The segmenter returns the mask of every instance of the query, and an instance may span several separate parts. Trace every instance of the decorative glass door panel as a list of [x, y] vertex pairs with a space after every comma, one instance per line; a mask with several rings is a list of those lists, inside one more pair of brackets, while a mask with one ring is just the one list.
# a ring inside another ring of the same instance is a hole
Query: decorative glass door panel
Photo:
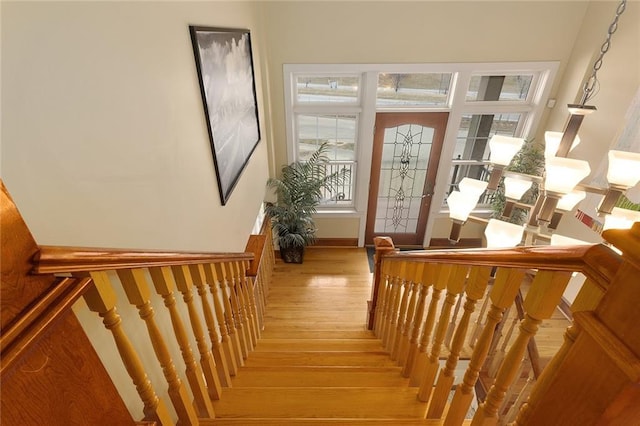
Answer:
[[375, 236], [391, 236], [396, 244], [413, 245], [422, 245], [427, 222], [428, 213], [447, 120], [448, 113], [379, 113], [376, 118], [371, 181], [366, 236], [366, 243], [371, 244]]

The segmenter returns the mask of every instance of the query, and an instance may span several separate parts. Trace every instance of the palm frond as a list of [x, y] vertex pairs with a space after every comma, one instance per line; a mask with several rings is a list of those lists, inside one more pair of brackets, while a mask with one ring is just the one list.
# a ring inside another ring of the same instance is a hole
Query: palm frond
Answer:
[[275, 191], [277, 202], [267, 206], [266, 212], [272, 219], [274, 233], [278, 236], [281, 247], [296, 247], [308, 245], [314, 242], [316, 229], [312, 217], [316, 212], [325, 191], [331, 192], [335, 186], [344, 183], [351, 173], [345, 168], [327, 175], [327, 165], [329, 158], [326, 154], [329, 145], [325, 142], [319, 146], [317, 150], [313, 152], [307, 161], [299, 161], [283, 166], [279, 178], [270, 178], [267, 182], [267, 186]]

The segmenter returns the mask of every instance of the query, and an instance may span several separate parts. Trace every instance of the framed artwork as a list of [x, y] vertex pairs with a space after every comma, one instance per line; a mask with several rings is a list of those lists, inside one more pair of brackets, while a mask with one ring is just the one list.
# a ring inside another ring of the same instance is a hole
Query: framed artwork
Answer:
[[226, 204], [231, 194], [260, 139], [260, 135], [250, 35], [250, 30], [189, 26], [208, 131], [222, 205]]

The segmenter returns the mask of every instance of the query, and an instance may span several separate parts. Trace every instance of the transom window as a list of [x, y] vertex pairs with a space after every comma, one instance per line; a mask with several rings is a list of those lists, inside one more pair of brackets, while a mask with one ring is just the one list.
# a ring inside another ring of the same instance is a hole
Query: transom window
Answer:
[[315, 103], [319, 104], [348, 103], [357, 104], [359, 100], [359, 94], [360, 78], [358, 75], [352, 76], [343, 76], [329, 75], [325, 76], [317, 75], [301, 75], [296, 77], [296, 102], [301, 104], [306, 103]]
[[379, 73], [378, 80], [376, 102], [377, 106], [381, 107], [396, 106], [426, 106], [430, 107], [439, 106], [448, 106], [452, 75], [451, 73]]
[[534, 77], [533, 73], [522, 75], [472, 75], [466, 95], [466, 101], [503, 101], [522, 102], [527, 100]]

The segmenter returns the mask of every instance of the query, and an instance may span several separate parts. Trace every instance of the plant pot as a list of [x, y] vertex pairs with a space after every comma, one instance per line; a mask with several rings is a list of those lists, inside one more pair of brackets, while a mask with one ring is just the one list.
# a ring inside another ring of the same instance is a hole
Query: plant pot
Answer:
[[282, 260], [286, 263], [295, 263], [299, 264], [303, 263], [304, 247], [290, 247], [284, 248], [280, 247], [280, 253]]

